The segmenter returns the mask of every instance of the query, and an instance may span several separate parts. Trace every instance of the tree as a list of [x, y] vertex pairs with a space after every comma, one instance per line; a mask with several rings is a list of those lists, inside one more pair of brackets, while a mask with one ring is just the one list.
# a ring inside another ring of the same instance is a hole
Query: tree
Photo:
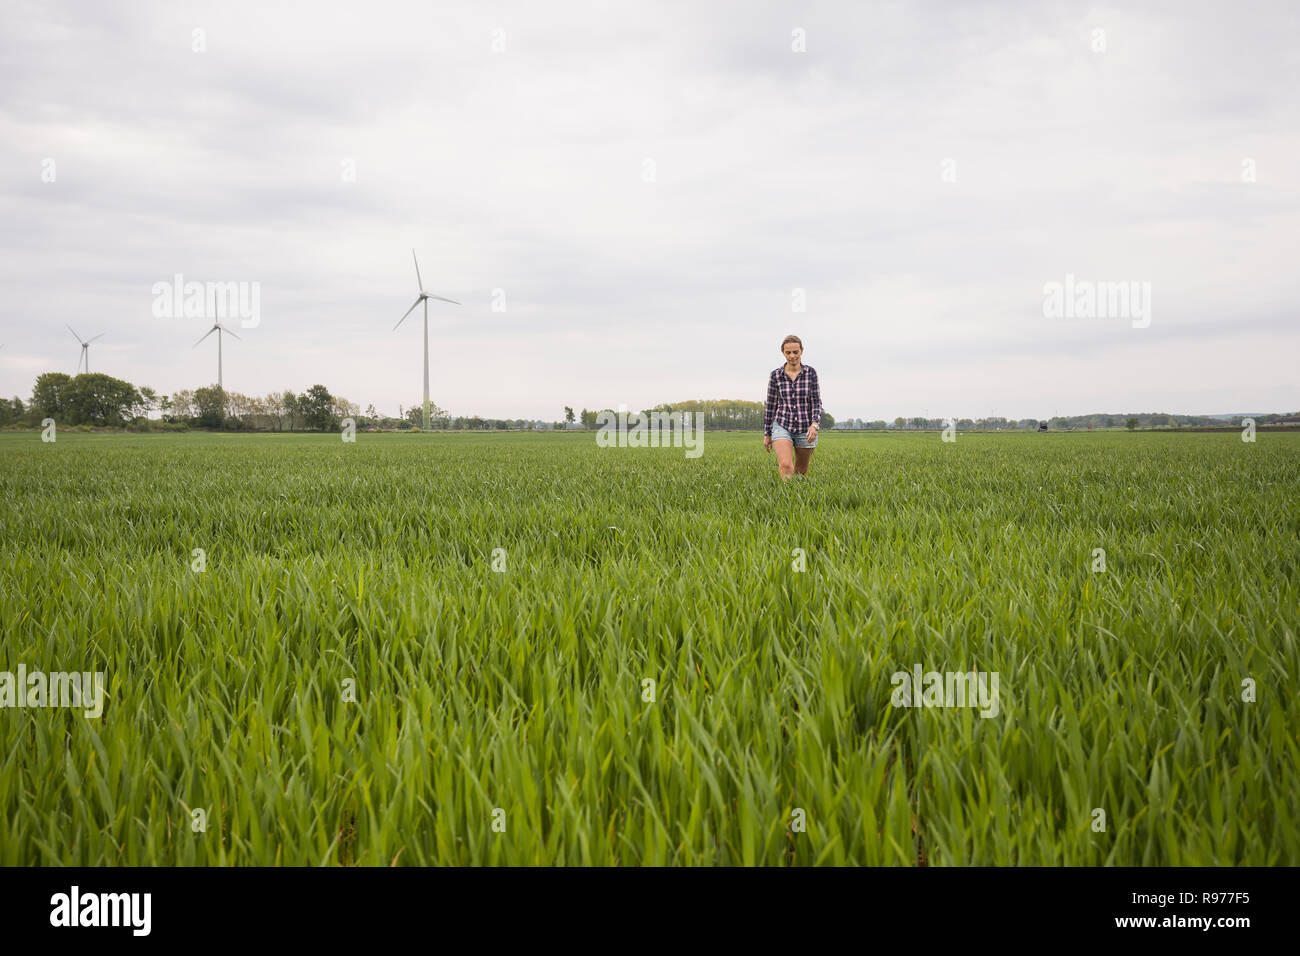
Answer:
[[285, 415], [284, 400], [283, 393], [271, 392], [261, 401], [268, 420], [268, 425], [273, 425], [275, 430], [283, 431]]
[[[431, 399], [429, 405], [430, 428], [449, 428], [449, 413], [440, 407]], [[400, 417], [416, 426], [422, 426], [423, 420], [423, 399], [418, 404], [408, 407]], [[399, 414], [402, 409], [399, 405]]]
[[223, 426], [225, 421], [225, 410], [226, 400], [224, 390], [219, 386], [213, 385], [194, 390], [193, 399], [194, 422], [198, 427], [215, 429]]
[[573, 408], [565, 405], [565, 424], [573, 424], [575, 421], [575, 414]]
[[297, 396], [291, 390], [287, 390], [283, 393], [282, 402], [285, 416], [288, 422], [289, 431], [295, 430], [296, 426], [297, 418], [299, 414], [299, 402]]
[[323, 431], [331, 430], [335, 425], [333, 414], [333, 398], [324, 385], [317, 384], [310, 387], [299, 400], [299, 407], [305, 428]]
[[62, 418], [71, 384], [71, 376], [57, 372], [47, 372], [38, 376], [33, 388], [31, 407], [34, 412], [42, 417]]
[[273, 418], [271, 407], [265, 398], [250, 395], [246, 400], [246, 422], [249, 427], [258, 429], [269, 428]]
[[155, 390], [147, 386], [141, 386], [138, 390], [141, 397], [140, 408], [144, 417], [148, 418], [150, 412], [158, 406], [159, 398]]
[[132, 384], [101, 373], [84, 373], [71, 378], [63, 397], [63, 418], [70, 424], [89, 424], [106, 426], [123, 425], [132, 420], [142, 401], [140, 393]]
[[901, 415], [894, 420], [894, 427], [900, 429], [904, 428], [906, 421]]
[[1126, 427], [1129, 431], [1136, 429], [1139, 420], [1135, 417], [1129, 417], [1126, 421]]
[[186, 389], [173, 393], [170, 400], [171, 404], [171, 418], [172, 422], [181, 421], [187, 421], [197, 417], [198, 412], [194, 397], [194, 391]]
[[358, 405], [341, 396], [332, 396], [332, 416], [334, 428], [341, 427], [342, 420], [346, 418], [352, 418], [357, 425], [356, 419], [360, 417], [360, 410]]
[[594, 429], [597, 427], [597, 412], [583, 408], [580, 417], [582, 423], [585, 428]]
[[827, 412], [823, 410], [820, 423], [818, 428], [831, 429], [835, 428], [835, 419]]
[[15, 396], [9, 401], [0, 400], [0, 425], [5, 425], [17, 422], [21, 419], [24, 413], [24, 407], [20, 398]]
[[232, 429], [241, 430], [250, 425], [254, 410], [250, 401], [249, 397], [237, 392], [229, 391], [225, 393], [226, 402], [223, 426]]

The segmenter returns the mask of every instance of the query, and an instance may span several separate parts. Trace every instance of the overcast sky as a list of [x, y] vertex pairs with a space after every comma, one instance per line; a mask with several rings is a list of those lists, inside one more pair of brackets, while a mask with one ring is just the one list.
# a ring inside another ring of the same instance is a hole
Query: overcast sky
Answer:
[[[224, 343], [225, 387], [254, 395], [324, 383], [333, 393], [392, 414], [421, 398], [421, 315], [392, 330], [417, 293], [410, 249], [418, 250], [426, 290], [464, 303], [430, 308], [432, 399], [454, 414], [558, 419], [564, 406], [641, 408], [686, 398], [762, 398], [785, 333], [801, 335], [831, 415], [872, 419], [899, 415], [1039, 417], [1101, 411], [1238, 412], [1300, 409], [1300, 138], [1297, 134], [1300, 5], [1293, 3], [846, 2], [642, 3], [13, 3], [0, 30], [0, 266], [6, 295], [0, 326], [0, 393], [27, 398], [40, 371], [74, 371], [80, 349], [65, 325], [90, 338], [90, 368], [166, 393], [216, 381], [216, 336], [193, 348], [212, 319], [155, 316], [153, 284], [173, 280], [259, 283], [260, 321]], [[1045, 317], [1045, 285], [1074, 281], [1150, 283], [1150, 324], [1124, 316]]]

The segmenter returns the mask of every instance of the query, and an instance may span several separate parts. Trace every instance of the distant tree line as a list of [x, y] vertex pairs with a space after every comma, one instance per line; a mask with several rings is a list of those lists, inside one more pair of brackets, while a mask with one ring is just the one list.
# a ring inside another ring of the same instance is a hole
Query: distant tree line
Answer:
[[[1015, 420], [994, 416], [976, 419], [959, 418], [954, 422], [958, 430], [1035, 430], [1044, 425], [1050, 430], [1101, 429], [1240, 427], [1242, 416], [1223, 418], [1207, 416], [1173, 415], [1167, 413], [1113, 414], [1094, 413], [1076, 416], [1055, 416], [1045, 419], [1023, 419]], [[906, 430], [940, 430], [947, 426], [949, 418], [906, 417], [898, 416], [891, 422], [880, 420], [867, 421], [851, 418], [840, 421], [835, 427], [839, 429]], [[1295, 420], [1298, 414], [1273, 413], [1254, 416], [1257, 426]]]
[[[562, 426], [558, 423], [518, 418], [514, 419], [486, 418], [477, 415], [469, 416], [453, 416], [430, 401], [430, 430], [548, 430]], [[400, 418], [396, 419], [368, 417], [365, 421], [367, 426], [376, 428], [411, 427], [419, 428], [422, 424], [422, 400], [408, 407], [399, 406]], [[371, 405], [367, 410], [368, 416], [373, 416], [374, 409]]]
[[31, 399], [25, 408], [16, 396], [11, 402], [12, 420], [36, 425], [44, 418], [52, 418], [62, 424], [123, 425], [148, 414], [151, 403], [158, 398], [151, 388], [141, 388], [103, 373], [84, 373], [73, 376], [53, 372], [40, 375], [36, 380]]
[[183, 390], [173, 394], [163, 416], [165, 422], [187, 422], [193, 427], [229, 430], [256, 431], [337, 431], [345, 418], [360, 419], [359, 406], [340, 396], [333, 396], [324, 385], [316, 384], [299, 394], [289, 390], [269, 393], [264, 397], [249, 396], [211, 386], [190, 390]]
[[[15, 395], [11, 400], [0, 399], [0, 425], [38, 426], [44, 418], [53, 418], [59, 425], [140, 428], [192, 428], [241, 431], [337, 431], [345, 418], [352, 418], [358, 429], [405, 429], [421, 427], [422, 401], [400, 409], [397, 417], [380, 415], [371, 403], [361, 415], [360, 406], [332, 393], [320, 383], [298, 393], [288, 390], [253, 397], [211, 385], [163, 396], [147, 386], [138, 387], [102, 373], [75, 374], [49, 372], [37, 377], [28, 403]], [[431, 401], [431, 428], [451, 430], [498, 430], [551, 429], [559, 424], [539, 420], [483, 418], [479, 416], [451, 416]]]
[[[1219, 418], [1208, 416], [1173, 415], [1167, 413], [1115, 414], [1094, 413], [1086, 415], [1015, 419], [996, 416], [955, 419], [957, 430], [1038, 430], [1044, 426], [1051, 430], [1122, 428], [1175, 428], [1240, 427], [1242, 416]], [[641, 412], [704, 412], [706, 429], [759, 430], [763, 427], [764, 402], [739, 400], [691, 400], [659, 405]], [[948, 425], [947, 417], [899, 416], [892, 420], [849, 418], [838, 420], [823, 410], [822, 429], [853, 430], [941, 430]], [[1300, 420], [1300, 412], [1262, 414], [1254, 416], [1257, 426]], [[577, 424], [586, 429], [596, 429], [600, 412], [613, 412], [609, 408], [594, 410], [583, 408], [577, 418]], [[557, 422], [555, 427], [573, 427], [572, 408], [565, 406], [567, 426]]]
[[[153, 427], [198, 428], [245, 431], [338, 431], [344, 418], [352, 418], [359, 429], [419, 429], [422, 422], [422, 400], [400, 409], [397, 417], [379, 415], [371, 403], [362, 416], [359, 406], [317, 384], [300, 393], [287, 390], [258, 397], [225, 390], [214, 385], [163, 395], [101, 373], [68, 374], [48, 371], [36, 379], [30, 401], [0, 399], [0, 425], [39, 425], [42, 419], [51, 418], [63, 425], [149, 428]], [[1151, 413], [1054, 416], [1050, 419], [960, 418], [955, 423], [959, 430], [1037, 430], [1045, 424], [1051, 430], [1123, 428], [1174, 428], [1241, 427], [1241, 415], [1228, 418]], [[597, 429], [599, 413], [615, 410], [564, 407], [563, 421], [454, 416], [430, 402], [430, 425], [436, 430], [544, 430], [574, 428]], [[657, 405], [641, 412], [702, 412], [706, 430], [762, 430], [765, 404], [759, 401], [698, 399]], [[838, 421], [823, 411], [822, 429], [939, 430], [947, 426], [948, 418], [896, 417], [893, 421], [850, 418]], [[1254, 415], [1257, 426], [1298, 423], [1300, 412]], [[156, 410], [161, 418], [149, 418]]]
[[[655, 412], [678, 413], [686, 412], [703, 414], [705, 430], [759, 430], [763, 428], [764, 402], [740, 400], [704, 400], [700, 399], [661, 404], [649, 409], [642, 409], [640, 415]], [[590, 410], [583, 408], [578, 418], [583, 428], [594, 429], [598, 427], [598, 417], [601, 412], [618, 413], [613, 409]], [[828, 413], [824, 411], [820, 422], [822, 429], [835, 427], [835, 419]], [[628, 414], [634, 417], [637, 413], [629, 410]], [[566, 407], [566, 413], [571, 413], [573, 409]]]
[[[101, 373], [69, 374], [49, 371], [37, 377], [30, 401], [25, 404], [16, 396], [8, 402], [0, 400], [0, 425], [13, 424], [37, 425], [47, 417], [62, 425], [85, 425], [105, 427], [156, 427], [162, 425], [211, 429], [282, 431], [305, 430], [338, 430], [344, 417], [358, 418], [358, 406], [341, 397], [331, 395], [324, 385], [314, 385], [299, 395], [291, 391], [271, 393], [261, 399], [222, 389], [215, 385], [180, 391], [168, 396]], [[148, 418], [153, 411], [161, 413], [158, 421]]]

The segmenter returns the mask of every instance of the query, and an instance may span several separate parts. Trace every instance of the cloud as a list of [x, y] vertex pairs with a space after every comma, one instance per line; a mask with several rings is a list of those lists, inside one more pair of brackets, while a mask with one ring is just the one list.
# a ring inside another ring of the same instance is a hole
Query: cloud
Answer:
[[[104, 370], [167, 393], [215, 379], [214, 357], [191, 347], [205, 323], [152, 317], [150, 286], [179, 272], [198, 280], [261, 282], [264, 321], [225, 351], [227, 386], [257, 394], [321, 382], [352, 400], [394, 412], [420, 392], [419, 320], [391, 330], [416, 293], [409, 248], [419, 248], [426, 287], [465, 304], [430, 309], [434, 400], [456, 413], [554, 418], [565, 405], [644, 407], [689, 396], [761, 396], [784, 333], [803, 334], [837, 415], [893, 418], [940, 394], [956, 414], [1036, 416], [1053, 393], [1063, 411], [1156, 406], [1193, 412], [1198, 388], [1226, 408], [1296, 406], [1293, 372], [1276, 357], [1297, 352], [1297, 277], [1288, 256], [1300, 219], [1294, 86], [1298, 11], [1283, 1], [1229, 14], [1219, 5], [942, 4], [763, 3], [346, 5], [158, 4], [28, 4], [0, 38], [0, 269], [9, 297], [0, 328], [0, 391], [29, 393], [33, 362], [64, 354], [65, 321], [105, 328]], [[1151, 328], [1044, 319], [1041, 287], [1070, 273], [1085, 279], [1151, 281], [1155, 311]], [[56, 181], [42, 182], [43, 161], [55, 161]]]

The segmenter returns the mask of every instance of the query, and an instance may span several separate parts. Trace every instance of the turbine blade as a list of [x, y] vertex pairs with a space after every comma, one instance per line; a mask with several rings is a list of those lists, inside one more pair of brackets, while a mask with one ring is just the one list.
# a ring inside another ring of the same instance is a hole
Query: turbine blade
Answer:
[[231, 335], [240, 340], [240, 337], [230, 329], [222, 325], [218, 321], [217, 326], [221, 331]]
[[418, 287], [423, 291], [422, 280], [418, 267], [418, 260], [414, 249], [412, 249], [413, 259], [415, 263], [415, 267], [417, 274]]
[[100, 333], [100, 334], [88, 340], [84, 344], [88, 345], [90, 343], [96, 340], [101, 337], [107, 333]]
[[459, 305], [463, 303], [461, 303], [451, 299], [431, 294], [427, 297], [450, 303]]
[[78, 342], [80, 344], [83, 340], [69, 325], [65, 326], [69, 329], [70, 333], [72, 333]]
[[398, 328], [409, 314], [425, 299], [423, 295], [416, 299], [412, 306], [411, 306], [394, 327], [394, 331]]
[[197, 348], [198, 345], [215, 331], [218, 327], [214, 325], [206, 334], [197, 341], [193, 347]]

